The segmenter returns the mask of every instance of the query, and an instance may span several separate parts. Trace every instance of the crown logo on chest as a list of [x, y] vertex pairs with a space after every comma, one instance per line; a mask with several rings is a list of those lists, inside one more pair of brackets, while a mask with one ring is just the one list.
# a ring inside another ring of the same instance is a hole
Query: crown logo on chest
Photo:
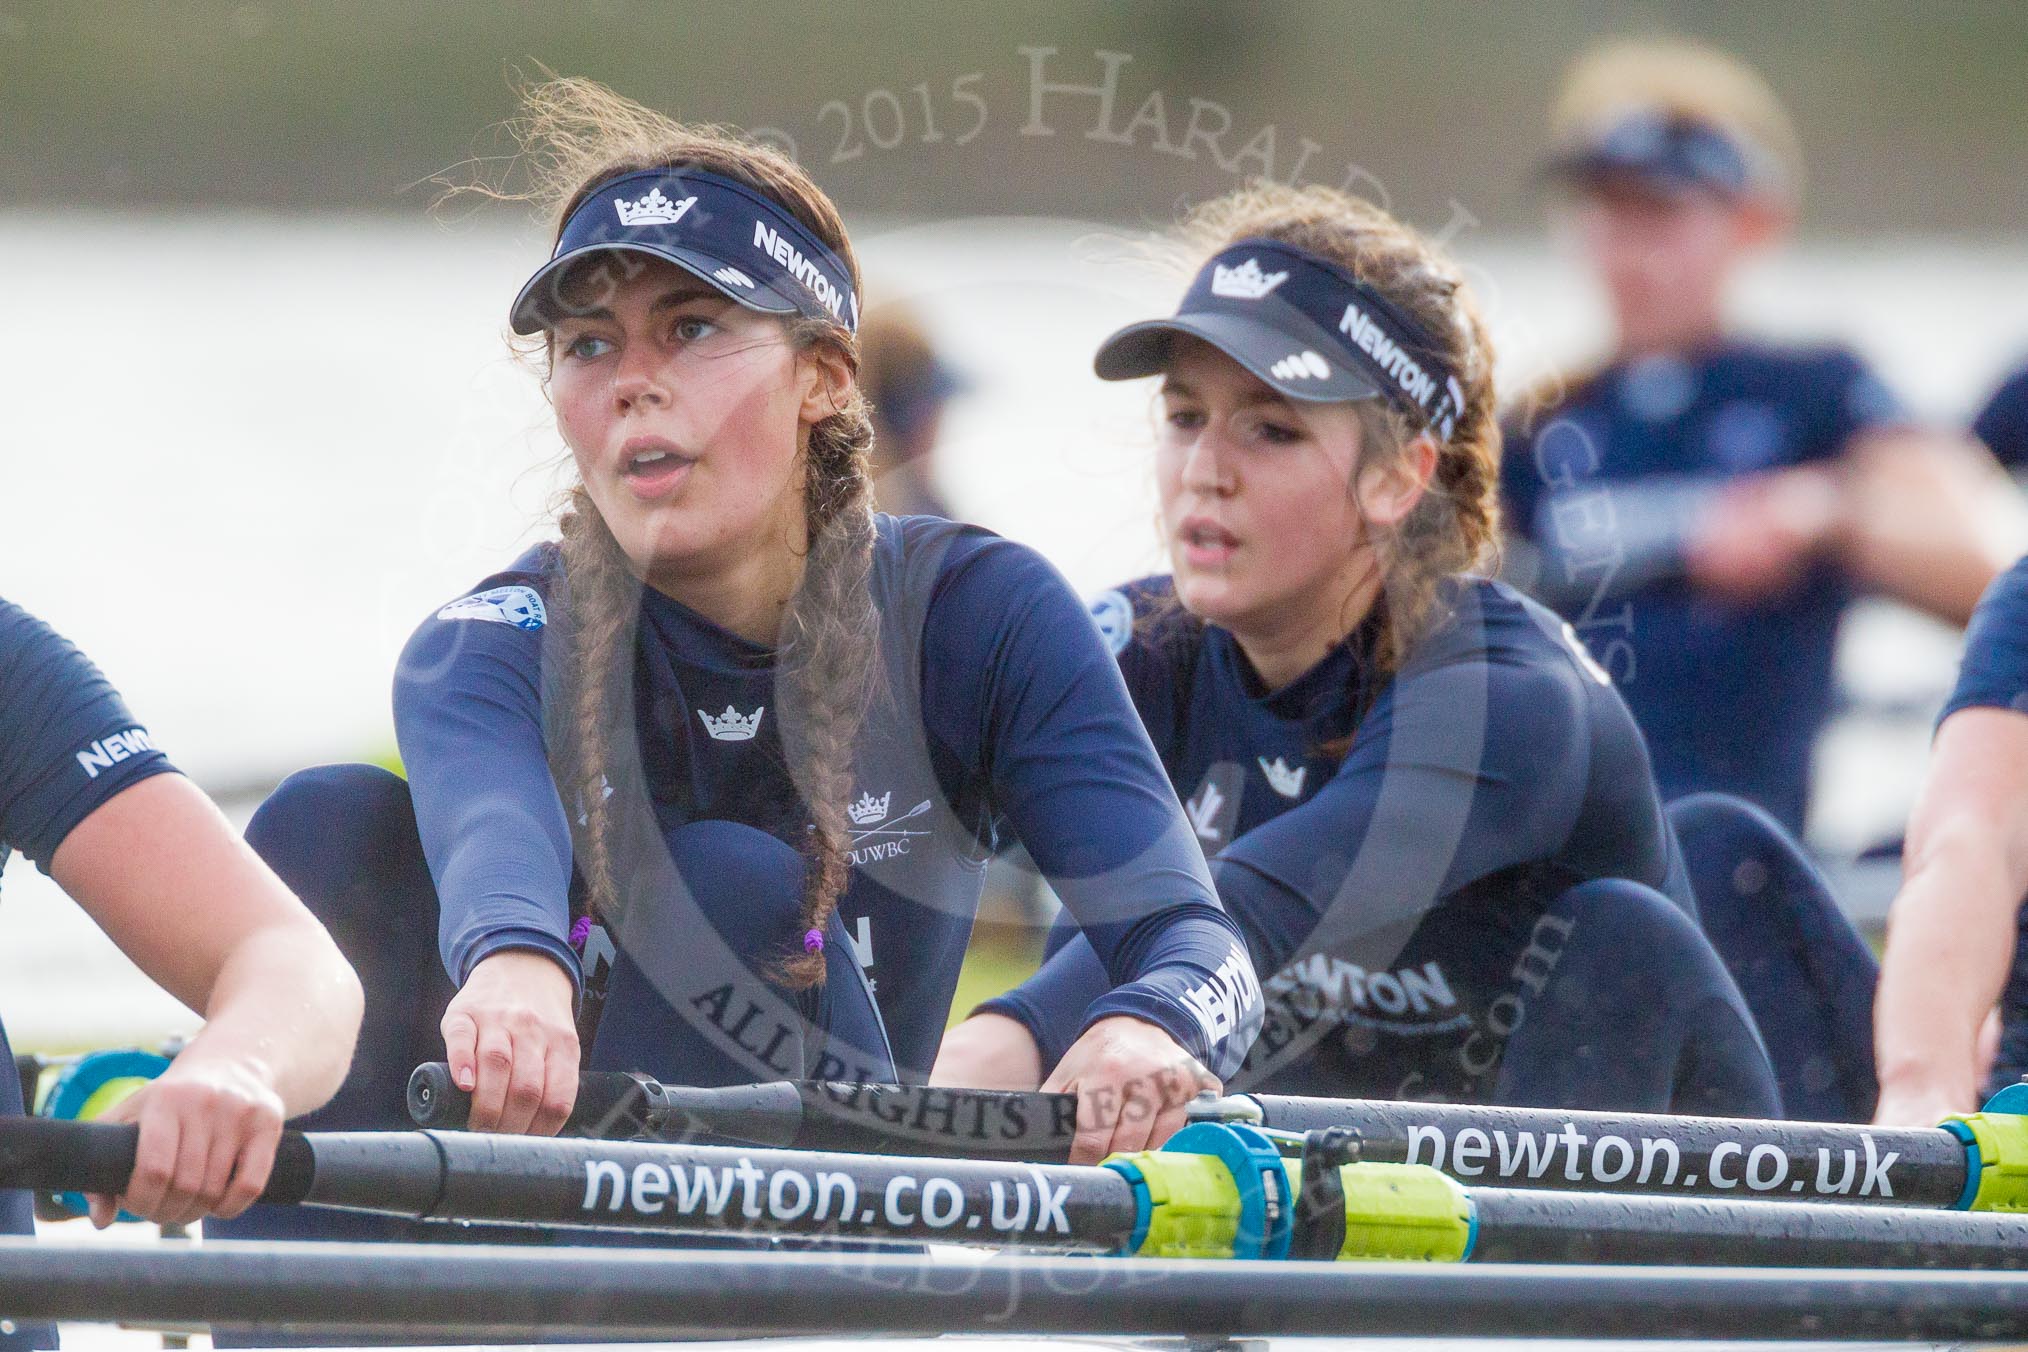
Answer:
[[876, 799], [868, 792], [863, 792], [859, 799], [847, 807], [847, 814], [852, 824], [861, 826], [879, 822], [887, 815], [892, 791]]
[[1257, 760], [1271, 787], [1281, 796], [1292, 799], [1300, 797], [1307, 774], [1307, 766], [1290, 766], [1283, 757], [1278, 756], [1272, 761], [1260, 756]]
[[765, 710], [764, 706], [759, 707], [750, 715], [742, 715], [729, 703], [721, 715], [714, 716], [701, 709], [697, 712], [711, 738], [715, 740], [736, 741], [752, 740], [756, 736]]

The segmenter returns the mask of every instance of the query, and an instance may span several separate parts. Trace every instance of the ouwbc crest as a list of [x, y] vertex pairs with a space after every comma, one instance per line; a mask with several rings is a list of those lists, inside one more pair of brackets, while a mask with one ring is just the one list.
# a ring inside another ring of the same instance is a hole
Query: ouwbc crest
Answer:
[[703, 710], [696, 711], [711, 738], [715, 740], [736, 741], [752, 740], [756, 736], [765, 710], [764, 706], [759, 707], [750, 715], [742, 715], [729, 703], [721, 715], [714, 716]]
[[657, 186], [635, 201], [619, 200], [614, 203], [621, 224], [627, 226], [663, 225], [674, 224], [696, 203], [697, 197], [693, 195], [672, 202]]
[[1289, 272], [1264, 273], [1256, 259], [1250, 256], [1237, 266], [1215, 265], [1211, 290], [1215, 296], [1244, 299], [1261, 299], [1289, 278]]
[[892, 795], [891, 791], [876, 799], [869, 792], [862, 792], [861, 797], [847, 808], [847, 815], [854, 826], [865, 826], [881, 822], [887, 815]]
[[1286, 798], [1300, 798], [1307, 773], [1308, 766], [1291, 766], [1279, 755], [1271, 761], [1264, 757], [1257, 757], [1261, 770], [1275, 792]]

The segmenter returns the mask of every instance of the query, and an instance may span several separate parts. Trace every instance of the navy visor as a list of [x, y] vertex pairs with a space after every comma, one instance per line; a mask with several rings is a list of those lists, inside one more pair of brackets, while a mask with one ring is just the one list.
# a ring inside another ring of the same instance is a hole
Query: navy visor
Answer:
[[624, 175], [604, 183], [569, 215], [549, 261], [524, 284], [509, 313], [515, 333], [536, 334], [562, 316], [603, 305], [608, 291], [630, 274], [625, 255], [647, 255], [676, 264], [743, 306], [766, 313], [834, 319], [856, 333], [860, 307], [844, 262], [777, 203], [744, 185], [701, 169], [657, 169]]
[[1206, 263], [1193, 282], [1174, 317], [1131, 324], [1105, 340], [1093, 364], [1102, 380], [1128, 380], [1160, 373], [1167, 365], [1174, 337], [1181, 333], [1211, 343], [1281, 395], [1306, 402], [1342, 402], [1383, 398], [1446, 442], [1464, 402], [1463, 388], [1421, 326], [1376, 291], [1319, 256], [1270, 239], [1251, 239], [1234, 244]]

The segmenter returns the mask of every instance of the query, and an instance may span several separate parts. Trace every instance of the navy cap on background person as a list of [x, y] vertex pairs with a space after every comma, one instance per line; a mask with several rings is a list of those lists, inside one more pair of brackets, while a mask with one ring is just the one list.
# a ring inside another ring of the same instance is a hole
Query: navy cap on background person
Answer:
[[1741, 140], [1715, 125], [1655, 108], [1633, 109], [1588, 137], [1558, 149], [1543, 166], [1542, 176], [1563, 186], [1583, 189], [1629, 179], [1650, 190], [1671, 193], [1704, 190], [1728, 199], [1755, 196], [1775, 188], [1779, 182], [1773, 165]]
[[1550, 117], [1550, 151], [1538, 171], [1559, 186], [1580, 191], [1629, 186], [1666, 197], [1705, 191], [1733, 201], [1758, 201], [1792, 213], [1799, 207], [1805, 175], [1802, 151], [1793, 123], [1775, 91], [1758, 72], [1727, 53], [1688, 40], [1666, 39], [1606, 42], [1585, 53], [1569, 71]]

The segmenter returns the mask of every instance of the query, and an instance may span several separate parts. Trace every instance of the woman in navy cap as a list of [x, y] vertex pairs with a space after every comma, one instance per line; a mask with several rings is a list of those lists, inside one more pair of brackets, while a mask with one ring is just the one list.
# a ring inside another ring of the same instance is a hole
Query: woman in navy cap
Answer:
[[[1613, 686], [1557, 616], [1475, 571], [1490, 559], [1497, 524], [1493, 352], [1475, 302], [1448, 258], [1381, 210], [1331, 191], [1259, 185], [1198, 208], [1183, 232], [1201, 266], [1176, 315], [1122, 329], [1097, 354], [1101, 378], [1162, 377], [1156, 475], [1170, 573], [1101, 596], [1094, 609], [1260, 973], [1271, 974], [1264, 1029], [1236, 1085], [1299, 1092], [1756, 1114], [1777, 1113], [1780, 1099], [1750, 1016], [1701, 933], [1637, 728]], [[1105, 975], [1086, 936], [1063, 926], [1040, 973], [948, 1034], [936, 1073], [940, 1081], [1023, 1088], [1050, 1079]]]
[[[1066, 584], [1036, 554], [975, 528], [870, 510], [867, 409], [857, 387], [860, 275], [837, 210], [801, 169], [779, 154], [715, 130], [682, 126], [587, 82], [559, 81], [530, 91], [524, 144], [557, 220], [554, 249], [510, 307], [514, 331], [537, 339], [558, 429], [578, 472], [553, 543], [542, 544], [435, 612], [408, 643], [395, 679], [395, 722], [409, 782], [357, 765], [296, 775], [260, 810], [249, 835], [345, 942], [365, 977], [369, 1016], [352, 1078], [317, 1126], [395, 1126], [409, 1068], [446, 1056], [481, 1129], [553, 1134], [571, 1110], [581, 1064], [703, 1085], [789, 1078], [923, 1079], [933, 1061], [995, 839], [1018, 834], [1092, 936], [1109, 976], [1067, 1055], [1067, 1083], [1092, 1092], [1076, 1153], [1138, 1148], [1175, 1130], [1188, 1097], [1237, 1065], [1259, 1021], [1259, 988], [1110, 658]], [[304, 1218], [275, 1213], [235, 1233], [302, 1231]]]
[[[315, 1108], [339, 1086], [360, 1020], [360, 985], [327, 935], [198, 789], [181, 776], [94, 663], [47, 625], [11, 602], [0, 600], [0, 865], [16, 848], [60, 885], [148, 975], [207, 1021], [163, 1074], [99, 1117], [140, 1127], [135, 1172], [118, 1204], [153, 1221], [188, 1223], [208, 1214], [237, 1215], [266, 1185], [285, 1116]], [[32, 1234], [32, 1208], [26, 1192], [0, 1191], [0, 1233]], [[0, 1031], [0, 1114], [25, 1111], [5, 1034]], [[0, 1348], [54, 1348], [51, 1326], [7, 1326]], [[110, 1224], [117, 1199], [92, 1198], [94, 1223]]]

